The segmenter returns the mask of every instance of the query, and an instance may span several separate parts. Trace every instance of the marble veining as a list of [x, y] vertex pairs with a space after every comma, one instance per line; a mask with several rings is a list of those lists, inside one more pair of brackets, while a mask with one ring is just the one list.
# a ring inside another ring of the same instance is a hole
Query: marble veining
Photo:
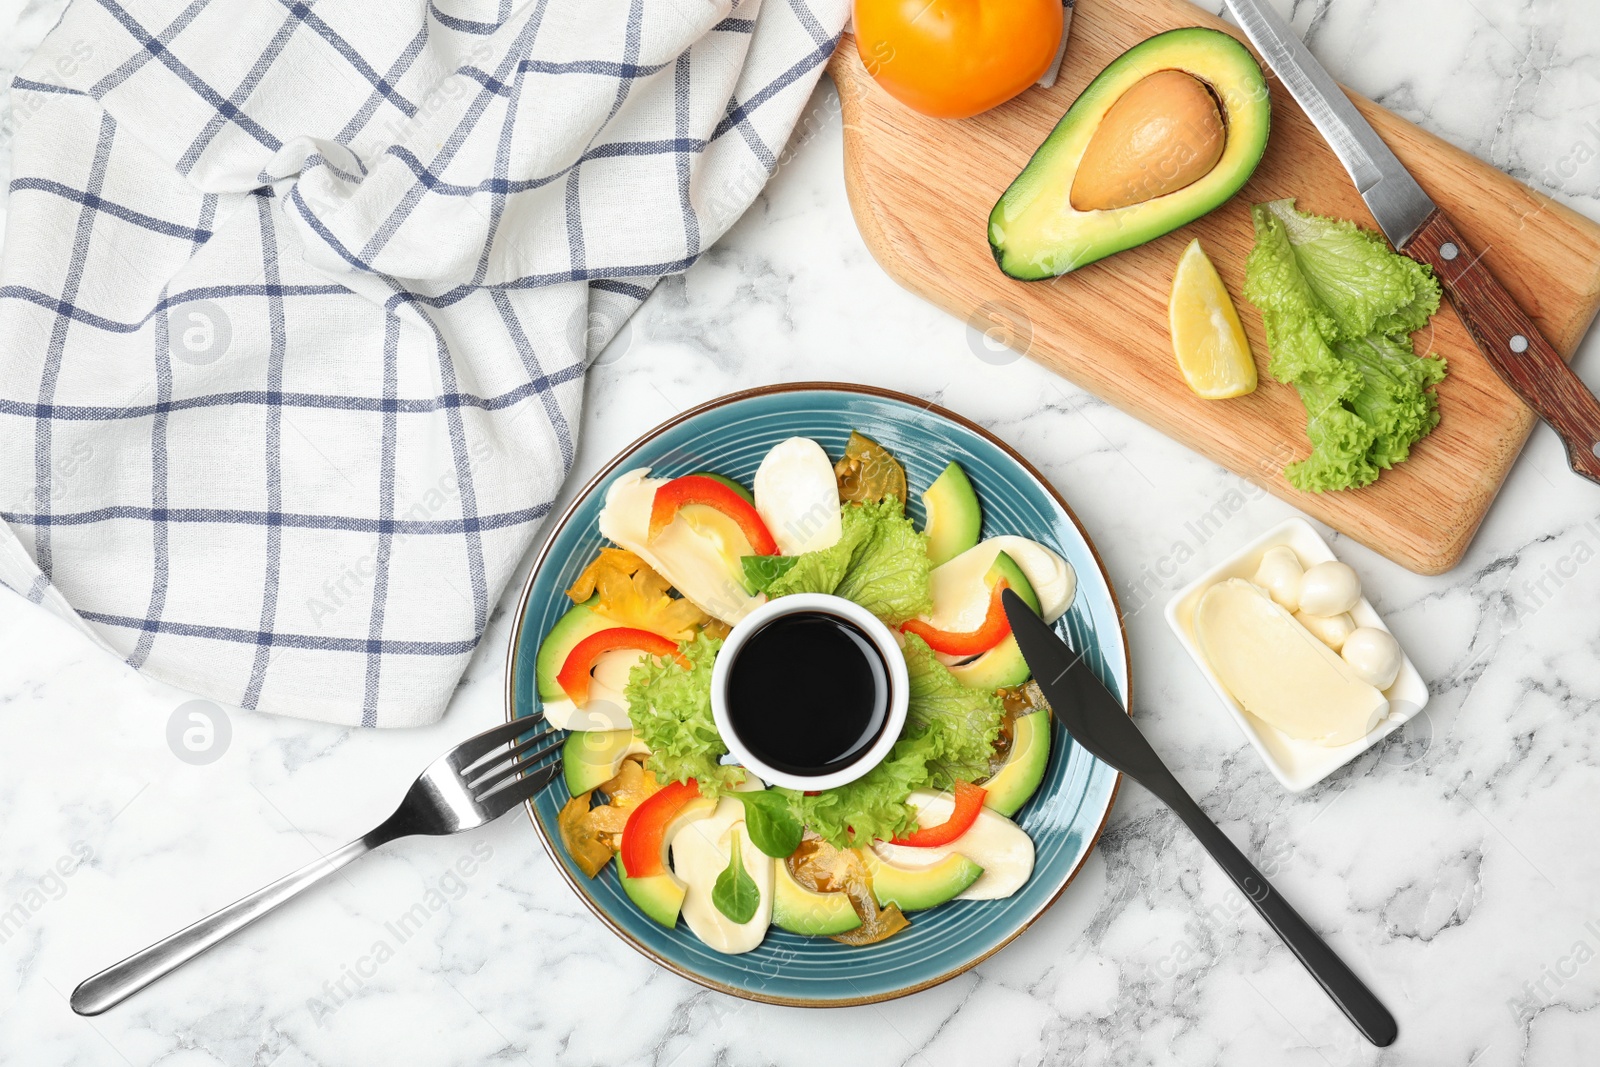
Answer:
[[[903, 1002], [823, 1013], [756, 1005], [713, 994], [652, 966], [594, 920], [565, 886], [519, 815], [470, 838], [407, 842], [362, 861], [321, 891], [102, 1018], [72, 1016], [64, 997], [89, 972], [339, 844], [384, 816], [417, 769], [449, 744], [501, 717], [501, 674], [514, 601], [506, 596], [444, 722], [423, 730], [374, 734], [238, 713], [222, 758], [199, 767], [173, 757], [166, 728], [187, 695], [142, 678], [14, 595], [0, 599], [0, 1063], [53, 1065], [431, 1063], [966, 1065], [1049, 1064], [1588, 1064], [1600, 1025], [1600, 621], [1600, 497], [1568, 472], [1556, 437], [1538, 429], [1461, 566], [1439, 578], [1416, 577], [1342, 537], [1332, 538], [1431, 685], [1428, 712], [1310, 792], [1286, 795], [1234, 728], [1159, 616], [1170, 592], [1292, 510], [1027, 361], [981, 360], [981, 337], [894, 286], [870, 260], [842, 193], [838, 102], [826, 81], [778, 174], [747, 216], [685, 276], [666, 281], [593, 369], [574, 486], [649, 425], [727, 390], [776, 381], [829, 377], [885, 385], [944, 403], [983, 423], [1033, 459], [1065, 494], [1101, 549], [1129, 616], [1136, 715], [1181, 780], [1387, 1001], [1402, 1024], [1399, 1044], [1380, 1054], [1360, 1039], [1176, 821], [1137, 787], [1124, 786], [1103, 840], [1068, 893], [1028, 934], [972, 972]], [[1600, 24], [1584, 4], [1530, 0], [1277, 0], [1325, 63], [1347, 84], [1592, 217], [1600, 219]], [[0, 78], [5, 83], [64, 8], [62, 0], [0, 0]], [[1591, 337], [1576, 361], [1585, 380], [1600, 385], [1600, 342]], [[15, 121], [0, 122], [0, 170]], [[1221, 526], [1197, 521], [1225, 501]]]

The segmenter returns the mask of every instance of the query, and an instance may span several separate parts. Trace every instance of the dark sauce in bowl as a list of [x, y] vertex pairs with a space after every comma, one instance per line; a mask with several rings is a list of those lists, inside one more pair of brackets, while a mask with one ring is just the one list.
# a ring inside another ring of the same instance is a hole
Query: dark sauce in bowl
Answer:
[[884, 729], [890, 703], [890, 679], [882, 654], [866, 633], [846, 618], [822, 611], [803, 611], [777, 617], [751, 634], [736, 654], [728, 675], [726, 697], [728, 722], [750, 753], [777, 770], [797, 776], [824, 776], [851, 765], [870, 749]]

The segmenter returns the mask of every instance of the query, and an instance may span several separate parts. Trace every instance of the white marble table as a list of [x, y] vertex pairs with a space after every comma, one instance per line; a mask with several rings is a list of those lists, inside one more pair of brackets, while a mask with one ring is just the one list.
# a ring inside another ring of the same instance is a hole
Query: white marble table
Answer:
[[[470, 840], [415, 841], [368, 859], [323, 891], [109, 1014], [89, 1021], [70, 1014], [64, 995], [88, 973], [376, 823], [417, 768], [452, 741], [500, 719], [509, 594], [444, 721], [432, 729], [377, 734], [236, 713], [227, 753], [207, 767], [181, 763], [167, 747], [166, 722], [188, 695], [146, 680], [17, 597], [0, 595], [0, 920], [0, 1061], [9, 1064], [334, 1064], [338, 1063], [815, 1064], [1428, 1064], [1592, 1064], [1600, 1029], [1600, 563], [1600, 491], [1568, 474], [1554, 435], [1538, 429], [1463, 564], [1442, 578], [1419, 578], [1341, 538], [1335, 541], [1432, 685], [1432, 706], [1405, 733], [1306, 794], [1287, 796], [1245, 744], [1154, 609], [1131, 612], [1137, 718], [1183, 782], [1386, 999], [1401, 1023], [1401, 1041], [1381, 1057], [1359, 1038], [1171, 816], [1135, 787], [1124, 787], [1105, 838], [1068, 894], [1029, 934], [972, 972], [906, 1001], [824, 1013], [754, 1005], [709, 992], [656, 968], [606, 931], [561, 882], [525, 821], [515, 815]], [[683, 408], [737, 387], [804, 378], [858, 380], [934, 398], [979, 421], [1030, 456], [1059, 486], [1098, 542], [1126, 603], [1153, 602], [1292, 509], [1025, 361], [997, 367], [975, 357], [965, 327], [898, 289], [869, 259], [843, 197], [837, 101], [826, 82], [815, 95], [811, 137], [728, 238], [655, 294], [589, 382], [578, 481], [643, 429]], [[1600, 24], [1586, 3], [1519, 0], [1337, 0], [1296, 5], [1295, 25], [1338, 77], [1468, 150], [1600, 218]], [[61, 0], [0, 0], [0, 73], [5, 81], [58, 14]], [[1188, 525], [1233, 492], [1247, 502], [1203, 542]], [[430, 918], [402, 943], [384, 925], [421, 902]], [[1600, 381], [1600, 341], [1592, 336], [1577, 365], [1591, 385]], [[1177, 553], [1189, 557], [1172, 578], [1145, 577]]]

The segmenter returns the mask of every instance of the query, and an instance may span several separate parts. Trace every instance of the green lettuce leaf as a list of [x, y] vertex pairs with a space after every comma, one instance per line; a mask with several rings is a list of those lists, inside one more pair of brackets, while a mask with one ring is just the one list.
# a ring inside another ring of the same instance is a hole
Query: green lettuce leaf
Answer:
[[1407, 458], [1411, 445], [1432, 430], [1439, 420], [1437, 396], [1430, 389], [1446, 376], [1446, 362], [1438, 358], [1417, 358], [1409, 343], [1375, 335], [1352, 342], [1341, 342], [1336, 346], [1341, 356], [1363, 374], [1363, 387], [1349, 401], [1350, 408], [1376, 431], [1370, 458], [1379, 468], [1388, 469]]
[[830, 547], [790, 557], [795, 561], [765, 587], [764, 591], [773, 598], [800, 593], [834, 593], [862, 545], [872, 537], [875, 517], [861, 506], [844, 504], [841, 511], [841, 539]]
[[1361, 387], [1362, 379], [1358, 370], [1342, 361], [1311, 318], [1263, 311], [1263, 320], [1271, 354], [1268, 371], [1280, 382], [1292, 384], [1314, 384], [1321, 391], [1342, 399], [1354, 395]]
[[929, 783], [945, 789], [958, 779], [972, 781], [987, 774], [1004, 713], [1003, 703], [993, 693], [964, 686], [938, 658], [922, 638], [907, 633], [903, 650], [909, 681], [907, 723], [938, 733], [940, 749], [935, 759], [938, 780]]
[[743, 770], [718, 762], [728, 750], [715, 727], [710, 704], [711, 671], [721, 640], [700, 632], [680, 645], [680, 653], [691, 662], [687, 669], [674, 661], [647, 657], [631, 671], [624, 691], [634, 729], [651, 751], [645, 766], [664, 782], [697, 779], [703, 795], [716, 796], [743, 778]]
[[[1303, 285], [1295, 288], [1292, 299], [1303, 302], [1309, 294], [1315, 305], [1304, 309], [1315, 314], [1319, 325], [1329, 340], [1358, 338], [1376, 331], [1382, 322], [1395, 321], [1394, 329], [1414, 316], [1420, 286], [1434, 285], [1428, 267], [1390, 251], [1382, 237], [1347, 221], [1302, 213], [1294, 209], [1292, 200], [1277, 200], [1252, 208], [1252, 218], [1274, 231], [1281, 228], [1282, 240], [1273, 253], [1280, 257], [1285, 243]], [[1324, 327], [1329, 318], [1335, 324], [1332, 334]], [[1409, 327], [1406, 332], [1420, 327], [1420, 323]], [[1405, 308], [1405, 316], [1395, 318]]]
[[1252, 208], [1257, 241], [1247, 260], [1245, 296], [1261, 310], [1271, 355], [1268, 371], [1279, 381], [1294, 384], [1307, 411], [1311, 455], [1285, 468], [1286, 478], [1299, 489], [1316, 492], [1362, 487], [1408, 456], [1412, 446], [1438, 423], [1438, 402], [1431, 388], [1444, 379], [1447, 369], [1443, 360], [1415, 356], [1408, 335], [1424, 326], [1439, 307], [1441, 290], [1429, 267], [1391, 251], [1379, 235], [1348, 222], [1297, 212], [1291, 200], [1278, 200]]
[[[927, 539], [904, 514], [903, 504], [894, 497], [875, 502], [842, 505], [840, 540], [830, 547], [796, 556], [786, 568], [769, 564], [756, 566], [779, 571], [759, 588], [773, 598], [799, 593], [830, 593], [849, 599], [893, 625], [931, 611], [930, 562], [927, 553]], [[751, 575], [752, 565], [746, 564], [746, 575]]]
[[1284, 472], [1291, 484], [1302, 491], [1315, 492], [1359, 487], [1370, 484], [1381, 472], [1368, 456], [1376, 437], [1374, 428], [1342, 404], [1340, 393], [1314, 382], [1296, 382], [1296, 386], [1308, 415], [1307, 433], [1312, 445], [1312, 453], [1305, 459], [1288, 465]]
[[764, 592], [799, 561], [800, 557], [775, 555], [769, 556], [750, 556], [741, 556], [741, 564], [746, 586], [753, 592]]
[[858, 511], [857, 522], [871, 522], [871, 532], [853, 553], [849, 566], [833, 592], [861, 606], [893, 626], [932, 610], [930, 579], [931, 561], [928, 555], [928, 537], [905, 516], [902, 502], [892, 496], [879, 502], [850, 505]]
[[889, 839], [916, 828], [916, 811], [906, 801], [912, 791], [928, 781], [928, 764], [937, 754], [938, 742], [924, 731], [908, 727], [883, 761], [855, 781], [810, 795], [784, 790], [791, 798], [795, 810], [807, 827], [837, 847], [851, 847], [878, 839]]
[[1302, 274], [1286, 227], [1278, 214], [1268, 209], [1268, 205], [1255, 205], [1251, 211], [1257, 240], [1247, 258], [1244, 294], [1269, 320], [1275, 317], [1308, 327], [1320, 336], [1330, 336], [1337, 331], [1337, 322], [1329, 311], [1323, 307]]

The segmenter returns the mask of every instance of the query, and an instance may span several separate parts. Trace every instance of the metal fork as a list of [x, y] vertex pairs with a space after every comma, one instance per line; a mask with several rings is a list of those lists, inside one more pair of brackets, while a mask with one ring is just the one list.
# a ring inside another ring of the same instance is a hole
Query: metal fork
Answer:
[[560, 759], [535, 767], [537, 763], [557, 752], [561, 744], [548, 727], [507, 750], [500, 747], [544, 724], [542, 712], [499, 725], [468, 739], [429, 765], [412, 785], [393, 814], [369, 833], [85, 980], [74, 991], [69, 1002], [76, 1013], [87, 1016], [99, 1014], [282, 905], [367, 852], [398, 838], [414, 835], [443, 836], [481, 827], [524, 802], [552, 781], [562, 768]]

